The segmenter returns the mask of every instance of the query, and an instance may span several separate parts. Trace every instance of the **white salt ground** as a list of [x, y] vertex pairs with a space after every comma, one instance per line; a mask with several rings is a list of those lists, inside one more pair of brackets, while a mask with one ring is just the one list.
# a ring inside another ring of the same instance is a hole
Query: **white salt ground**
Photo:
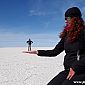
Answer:
[[[32, 54], [33, 55], [29, 54], [22, 53], [22, 51], [26, 51], [28, 49], [25, 47], [10, 47], [8, 48], [0, 48], [0, 85], [45, 85], [55, 76], [61, 71], [63, 70], [63, 61], [65, 53], [63, 52], [56, 57], [42, 57]], [[52, 47], [33, 47], [32, 50], [45, 49], [52, 49]]]

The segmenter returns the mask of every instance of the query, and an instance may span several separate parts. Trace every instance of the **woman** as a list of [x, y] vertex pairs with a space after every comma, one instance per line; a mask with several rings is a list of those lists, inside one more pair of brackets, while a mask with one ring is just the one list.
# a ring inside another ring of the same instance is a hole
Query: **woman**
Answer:
[[61, 72], [50, 81], [47, 85], [82, 85], [84, 83], [85, 85], [85, 32], [84, 21], [83, 21], [81, 12], [79, 8], [77, 7], [71, 7], [73, 8], [69, 8], [65, 13], [65, 18], [66, 26], [65, 26], [63, 31], [61, 32], [60, 37], [61, 38], [60, 42], [56, 45], [54, 49], [50, 50], [40, 50], [27, 52], [23, 52], [26, 53], [37, 54], [39, 56], [50, 56], [48, 57], [56, 56], [61, 53], [61, 52], [65, 50], [66, 56], [65, 54], [64, 61], [64, 66], [65, 70]]

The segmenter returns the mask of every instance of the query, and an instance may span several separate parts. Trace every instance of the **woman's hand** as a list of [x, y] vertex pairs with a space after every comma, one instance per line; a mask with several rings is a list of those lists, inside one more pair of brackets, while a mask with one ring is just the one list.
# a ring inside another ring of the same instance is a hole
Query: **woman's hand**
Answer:
[[68, 75], [67, 78], [69, 81], [75, 74], [75, 72], [71, 67]]
[[38, 54], [38, 51], [34, 50], [35, 51], [23, 51], [23, 53], [35, 54]]

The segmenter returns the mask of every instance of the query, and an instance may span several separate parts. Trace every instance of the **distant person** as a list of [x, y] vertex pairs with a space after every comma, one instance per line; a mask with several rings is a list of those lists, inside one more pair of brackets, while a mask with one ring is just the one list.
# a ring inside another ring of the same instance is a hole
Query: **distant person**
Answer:
[[28, 51], [31, 51], [31, 44], [34, 42], [30, 40], [32, 39], [29, 38], [28, 42], [27, 40], [28, 46]]
[[61, 72], [50, 81], [47, 85], [81, 85], [85, 84], [85, 31], [84, 20], [82, 19], [82, 15], [80, 9], [77, 7], [72, 7], [68, 9], [67, 10], [65, 13], [65, 22], [66, 24], [63, 30], [60, 35], [61, 40], [59, 42], [55, 47], [54, 49], [50, 50], [36, 50], [29, 52], [24, 51], [24, 53], [37, 54], [39, 56], [47, 56], [51, 57], [56, 56], [61, 53], [61, 52], [65, 50], [66, 55], [64, 57], [64, 68], [65, 70]]

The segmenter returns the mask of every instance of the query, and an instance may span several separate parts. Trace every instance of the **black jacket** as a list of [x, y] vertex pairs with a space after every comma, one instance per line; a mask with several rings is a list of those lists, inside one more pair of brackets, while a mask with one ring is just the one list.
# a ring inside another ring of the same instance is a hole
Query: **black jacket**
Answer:
[[85, 30], [82, 30], [79, 37], [76, 41], [72, 43], [68, 41], [67, 42], [67, 38], [59, 40], [61, 41], [56, 45], [54, 49], [50, 50], [38, 50], [38, 56], [47, 56], [51, 57], [56, 56], [61, 53], [61, 52], [65, 50], [66, 56], [65, 54], [64, 61], [64, 65], [65, 69], [73, 68], [73, 70], [77, 73], [85, 72]]

